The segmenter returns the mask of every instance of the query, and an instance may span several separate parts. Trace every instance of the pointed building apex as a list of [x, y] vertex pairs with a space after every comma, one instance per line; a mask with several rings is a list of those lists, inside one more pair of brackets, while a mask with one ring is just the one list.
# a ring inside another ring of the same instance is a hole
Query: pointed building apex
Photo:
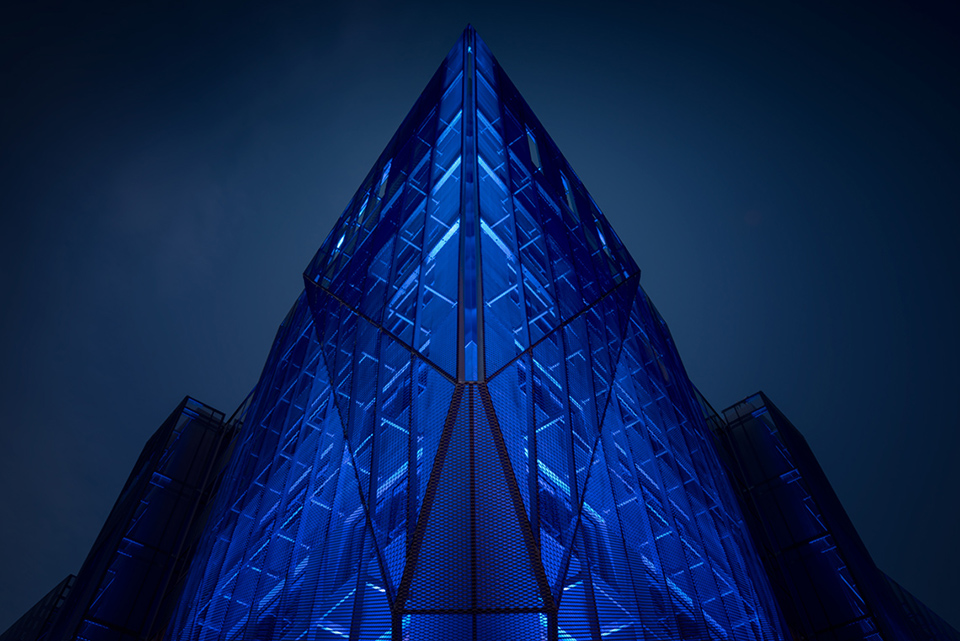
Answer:
[[769, 587], [752, 553], [732, 491], [710, 447], [683, 368], [665, 327], [638, 285], [638, 269], [562, 155], [487, 48], [468, 25], [375, 165], [305, 273], [306, 292], [273, 348], [223, 479], [216, 509], [168, 636], [189, 641], [252, 639], [596, 639], [598, 638], [782, 640]]
[[469, 23], [304, 273], [311, 299], [327, 294], [380, 326], [455, 381], [484, 381], [535, 342], [640, 271], [564, 157], [474, 29]]

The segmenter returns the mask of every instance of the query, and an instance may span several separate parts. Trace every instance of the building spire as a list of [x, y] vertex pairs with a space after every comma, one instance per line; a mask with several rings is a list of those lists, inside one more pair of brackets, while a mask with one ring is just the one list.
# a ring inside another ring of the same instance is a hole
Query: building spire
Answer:
[[485, 381], [532, 344], [640, 271], [573, 171], [472, 26], [468, 25], [383, 153], [305, 272], [308, 294], [316, 308], [318, 294], [329, 295], [376, 324], [434, 366], [453, 382]]

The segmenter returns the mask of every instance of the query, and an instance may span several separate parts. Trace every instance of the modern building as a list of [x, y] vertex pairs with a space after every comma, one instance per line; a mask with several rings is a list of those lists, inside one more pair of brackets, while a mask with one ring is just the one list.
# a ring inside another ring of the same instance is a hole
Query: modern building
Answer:
[[609, 637], [785, 639], [771, 591], [666, 326], [639, 286], [639, 270], [562, 155], [480, 39], [469, 28], [439, 69], [305, 272], [305, 290], [277, 335], [169, 635], [175, 639], [303, 638], [517, 639]]
[[762, 558], [782, 612], [794, 638], [817, 640], [836, 639], [946, 639], [960, 641], [960, 635], [877, 568], [802, 435], [764, 394], [758, 393], [725, 410], [722, 416], [709, 419], [715, 430], [720, 452], [739, 491], [748, 524]]
[[[561, 153], [474, 30], [468, 27], [441, 65], [304, 273], [304, 290], [281, 325], [258, 384], [233, 419], [186, 400], [149, 444], [45, 639], [193, 641], [363, 639], [523, 640], [684, 639], [744, 640], [948, 638], [949, 626], [924, 637], [917, 630], [935, 630], [936, 618], [876, 570], [848, 522], [820, 518], [843, 513], [811, 455], [791, 441], [785, 447], [757, 411], [781, 417], [763, 396], [716, 415], [689, 381], [666, 325], [640, 286], [640, 270]], [[774, 514], [815, 529], [783, 539]], [[747, 460], [743, 440], [756, 439], [760, 453]], [[826, 614], [809, 604], [828, 600]]]
[[45, 595], [32, 607], [10, 626], [0, 637], [0, 641], [34, 640], [45, 639], [62, 608], [76, 580], [76, 575], [70, 574]]
[[148, 441], [75, 580], [71, 581], [55, 616], [49, 616], [33, 635], [4, 635], [3, 641], [22, 639], [152, 639], [162, 634], [178, 593], [177, 586], [188, 564], [205, 519], [206, 506], [215, 488], [220, 466], [231, 443], [231, 429], [235, 422], [226, 422], [222, 413], [188, 397], [184, 399]]

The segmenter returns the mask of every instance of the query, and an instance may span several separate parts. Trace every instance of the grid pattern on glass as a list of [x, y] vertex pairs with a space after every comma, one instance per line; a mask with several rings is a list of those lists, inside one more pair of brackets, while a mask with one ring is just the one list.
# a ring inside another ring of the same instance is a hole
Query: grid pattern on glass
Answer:
[[560, 153], [480, 39], [467, 28], [305, 272], [305, 292], [281, 328], [255, 393], [222, 491], [169, 638], [198, 640], [262, 638], [468, 638], [783, 639], [767, 582], [756, 562], [733, 495], [716, 458], [697, 404], [665, 324], [639, 287], [639, 270]]
[[471, 32], [449, 54], [305, 272], [306, 284], [326, 291], [448, 373], [465, 381], [486, 378], [558, 325], [584, 309], [639, 269], [561, 154], [481, 40]]
[[636, 266], [559, 151], [482, 41], [478, 41], [476, 106], [478, 134], [479, 200], [481, 215], [486, 344], [489, 371], [494, 372], [562, 322], [583, 310], [638, 270]]
[[359, 489], [360, 473], [353, 450], [346, 446], [344, 425], [322, 345], [317, 337], [307, 302], [302, 296], [281, 328], [247, 414], [247, 422], [224, 480], [201, 550], [192, 571], [171, 630], [179, 630], [183, 639], [282, 637], [310, 629], [334, 635], [349, 635], [351, 630], [389, 630], [390, 620], [380, 556]]
[[309, 292], [323, 290], [452, 376], [457, 376], [457, 351], [459, 270], [450, 268], [459, 264], [460, 248], [464, 76], [462, 43], [458, 43], [438, 70], [303, 275]]

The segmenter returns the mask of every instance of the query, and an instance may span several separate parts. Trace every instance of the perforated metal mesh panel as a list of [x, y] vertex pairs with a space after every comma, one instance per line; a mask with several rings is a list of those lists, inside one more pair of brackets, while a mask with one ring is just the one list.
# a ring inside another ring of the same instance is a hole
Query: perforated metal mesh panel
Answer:
[[275, 341], [175, 621], [168, 634], [170, 640], [299, 639], [781, 639], [779, 616], [755, 556], [668, 330], [639, 286], [639, 270], [558, 149], [481, 40], [469, 28], [439, 69], [305, 272], [306, 291]]

